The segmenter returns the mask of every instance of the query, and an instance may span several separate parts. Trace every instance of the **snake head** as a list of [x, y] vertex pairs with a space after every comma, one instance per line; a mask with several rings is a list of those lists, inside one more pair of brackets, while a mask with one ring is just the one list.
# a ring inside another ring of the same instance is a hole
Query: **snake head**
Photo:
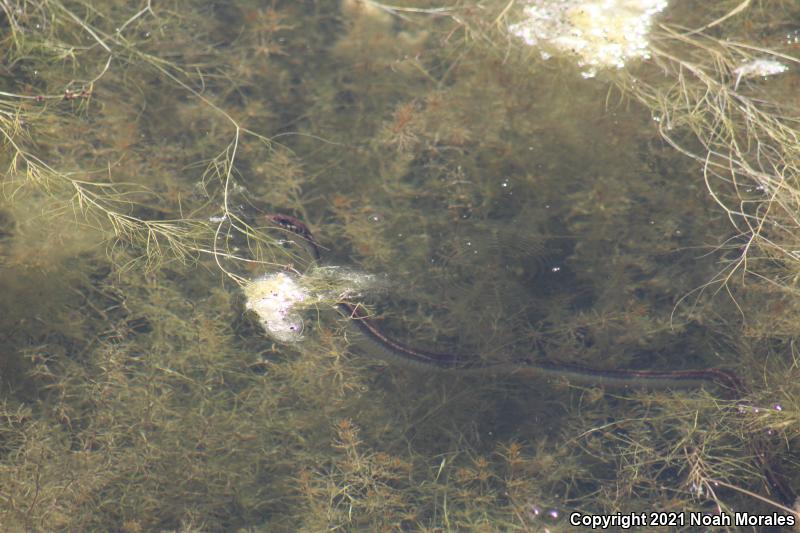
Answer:
[[281, 228], [300, 236], [309, 241], [314, 242], [313, 236], [310, 230], [303, 222], [296, 218], [289, 215], [281, 214], [269, 214], [265, 216], [268, 221]]

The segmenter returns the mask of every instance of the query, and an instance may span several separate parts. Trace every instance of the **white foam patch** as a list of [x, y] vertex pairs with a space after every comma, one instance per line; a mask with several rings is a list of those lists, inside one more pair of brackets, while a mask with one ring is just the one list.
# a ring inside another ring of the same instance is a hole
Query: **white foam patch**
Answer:
[[333, 266], [316, 268], [303, 276], [281, 272], [266, 275], [249, 282], [243, 289], [246, 299], [246, 309], [255, 313], [266, 334], [277, 341], [285, 343], [293, 343], [302, 340], [304, 326], [303, 311], [319, 306], [332, 306], [339, 302], [359, 298], [384, 286], [377, 276], [366, 274], [350, 269]]
[[259, 318], [261, 324], [268, 335], [281, 342], [297, 342], [302, 338], [303, 320], [297, 310], [308, 298], [308, 294], [297, 283], [293, 277], [281, 272], [263, 277], [253, 281], [244, 289], [247, 297], [246, 308], [254, 312]]
[[735, 88], [737, 88], [742, 78], [764, 77], [771, 76], [783, 73], [788, 70], [788, 66], [776, 60], [772, 59], [758, 58], [742, 64], [733, 71], [737, 76], [735, 84]]
[[321, 292], [323, 298], [327, 299], [346, 300], [361, 297], [368, 293], [373, 293], [385, 289], [385, 282], [381, 280], [378, 276], [357, 271], [346, 267], [334, 266], [327, 266], [318, 268], [313, 276], [317, 282], [323, 281], [330, 285], [328, 289]]
[[667, 0], [529, 0], [523, 11], [525, 19], [508, 27], [510, 33], [522, 39], [527, 45], [539, 46], [544, 59], [555, 53], [567, 54], [576, 56], [584, 77], [593, 77], [600, 68], [622, 68], [631, 59], [649, 57], [649, 35], [653, 17], [667, 7]]

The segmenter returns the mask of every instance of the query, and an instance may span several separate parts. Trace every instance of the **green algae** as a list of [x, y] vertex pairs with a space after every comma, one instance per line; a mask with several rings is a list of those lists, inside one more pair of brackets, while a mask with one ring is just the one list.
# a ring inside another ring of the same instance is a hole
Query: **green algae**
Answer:
[[[536, 509], [576, 509], [592, 513], [726, 509], [775, 510], [748, 435], [773, 432], [767, 449], [790, 482], [796, 479], [797, 403], [793, 263], [756, 239], [750, 273], [701, 289], [741, 253], [742, 238], [708, 193], [700, 165], [665, 143], [650, 113], [669, 103], [674, 79], [636, 69], [649, 88], [638, 93], [623, 72], [587, 82], [566, 59], [546, 61], [504, 36], [507, 2], [455, 5], [446, 12], [389, 11], [358, 1], [139, 5], [110, 1], [101, 5], [19, 2], [4, 12], [5, 71], [1, 72], [4, 196], [0, 203], [0, 313], [2, 400], [0, 423], [0, 523], [6, 531], [40, 530], [195, 531], [568, 531], [569, 524], [537, 516]], [[348, 326], [323, 304], [311, 317], [303, 342], [290, 348], [270, 341], [243, 311], [238, 286], [243, 280], [289, 267], [306, 273], [311, 259], [259, 216], [265, 211], [295, 214], [311, 225], [328, 262], [386, 276], [390, 288], [369, 301], [389, 332], [421, 346], [455, 347], [494, 363], [527, 356], [608, 368], [733, 368], [753, 389], [747, 403], [723, 400], [716, 391], [606, 394], [602, 390], [507, 376], [435, 376], [387, 365], [350, 346]], [[788, 2], [774, 13], [755, 6], [707, 32], [765, 46]], [[692, 27], [728, 14], [738, 1], [678, 14]], [[687, 120], [672, 135], [695, 151], [704, 120]], [[682, 96], [704, 89], [687, 80]], [[662, 38], [676, 55], [682, 44]], [[755, 100], [762, 85], [746, 85]], [[703, 48], [687, 46], [697, 62]], [[784, 100], [783, 117], [797, 106]], [[791, 218], [790, 201], [778, 213]]]

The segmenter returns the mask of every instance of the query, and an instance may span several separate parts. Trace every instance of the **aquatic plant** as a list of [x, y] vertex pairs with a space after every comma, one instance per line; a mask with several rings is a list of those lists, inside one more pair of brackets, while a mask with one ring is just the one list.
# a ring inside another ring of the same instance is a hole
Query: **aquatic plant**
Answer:
[[[520, 7], [511, 2], [386, 5], [375, 1], [190, 4], [69, 3], [40, 0], [1, 4], [5, 61], [0, 98], [5, 194], [0, 201], [0, 372], [0, 522], [6, 530], [310, 531], [337, 530], [493, 531], [572, 530], [564, 521], [546, 518], [549, 510], [613, 511], [746, 509], [783, 512], [756, 455], [767, 451], [771, 467], [796, 485], [797, 387], [793, 330], [798, 309], [793, 297], [790, 252], [792, 152], [768, 146], [793, 140], [790, 103], [763, 107], [793, 75], [792, 69], [762, 85], [739, 61], [764, 56], [790, 64], [789, 59], [735, 44], [755, 42], [752, 31], [771, 31], [779, 15], [756, 5], [724, 2], [696, 9], [698, 34], [658, 26], [652, 63], [585, 81], [567, 58], [545, 60], [507, 33]], [[292, 212], [319, 234], [329, 264], [381, 276], [383, 291], [364, 290], [364, 306], [393, 335], [446, 350], [458, 346], [494, 365], [525, 357], [611, 368], [732, 368], [751, 386], [749, 397], [724, 400], [715, 391], [626, 392], [510, 374], [433, 375], [376, 360], [332, 310], [347, 282], [318, 266], [288, 233], [269, 226], [263, 213]], [[305, 282], [314, 296], [301, 341], [286, 347], [266, 337], [241, 300], [240, 285], [270, 274]], [[721, 268], [710, 249], [722, 242], [726, 286], [748, 319], [744, 326], [734, 302], [699, 290]], [[709, 209], [715, 197], [730, 210], [741, 236], [727, 242], [728, 212]], [[761, 180], [737, 188], [716, 178], [731, 163], [737, 178]], [[678, 155], [664, 137], [703, 162]], [[761, 278], [728, 275], [743, 266]]]

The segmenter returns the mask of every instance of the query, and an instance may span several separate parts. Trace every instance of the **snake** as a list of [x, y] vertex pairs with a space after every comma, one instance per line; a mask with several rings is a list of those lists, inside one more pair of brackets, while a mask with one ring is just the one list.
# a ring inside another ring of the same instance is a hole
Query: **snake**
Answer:
[[[731, 371], [719, 368], [672, 370], [604, 369], [588, 367], [569, 363], [538, 361], [532, 358], [523, 358], [511, 363], [486, 363], [479, 357], [463, 354], [433, 350], [410, 345], [384, 332], [377, 321], [373, 319], [365, 306], [360, 302], [340, 301], [336, 305], [337, 310], [351, 321], [376, 350], [386, 358], [406, 365], [436, 370], [509, 372], [517, 374], [535, 374], [549, 378], [563, 378], [567, 381], [616, 388], [672, 389], [701, 387], [705, 385], [716, 385], [736, 395], [743, 395], [747, 392], [741, 380]], [[321, 248], [307, 225], [297, 218], [284, 214], [270, 214], [265, 217], [273, 225], [293, 234], [304, 242], [316, 262], [322, 261]]]
[[[410, 345], [386, 333], [362, 303], [344, 300], [336, 303], [337, 311], [355, 325], [376, 351], [387, 359], [428, 370], [467, 372], [473, 371], [502, 373], [506, 372], [513, 375], [532, 375], [553, 379], [563, 379], [570, 383], [581, 383], [599, 387], [623, 389], [689, 389], [713, 386], [719, 388], [728, 396], [747, 405], [746, 398], [751, 392], [733, 371], [722, 368], [710, 368], [679, 370], [646, 370], [623, 368], [603, 369], [562, 362], [539, 361], [530, 357], [517, 360], [511, 363], [486, 363], [478, 356], [433, 350]], [[750, 437], [750, 447], [772, 493], [788, 505], [792, 505], [797, 496], [783, 475], [779, 474], [771, 455], [767, 450], [771, 448], [764, 436], [754, 435]], [[266, 218], [268, 223], [297, 237], [306, 245], [315, 262], [320, 263], [322, 259], [321, 248], [308, 226], [298, 218], [284, 214], [267, 214]]]

